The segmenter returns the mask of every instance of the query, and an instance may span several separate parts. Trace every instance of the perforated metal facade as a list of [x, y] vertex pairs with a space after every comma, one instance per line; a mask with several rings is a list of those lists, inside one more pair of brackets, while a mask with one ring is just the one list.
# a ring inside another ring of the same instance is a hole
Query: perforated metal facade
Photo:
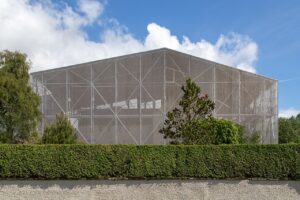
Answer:
[[233, 120], [245, 126], [250, 132], [259, 131], [262, 135], [262, 143], [277, 143], [278, 138], [277, 121], [278, 112], [277, 99], [277, 81], [254, 74], [236, 69], [175, 51], [166, 48], [108, 59], [56, 69], [32, 73], [32, 86], [41, 97], [40, 109], [44, 115], [40, 128], [42, 131], [46, 123], [50, 123], [54, 120], [57, 113], [64, 112], [70, 119], [82, 140], [89, 143], [97, 143], [112, 144], [117, 143], [128, 144], [162, 144], [166, 143], [158, 131], [164, 120], [165, 114], [175, 106], [181, 96], [180, 87], [189, 76], [201, 86], [203, 94], [208, 94], [216, 104], [214, 116]]

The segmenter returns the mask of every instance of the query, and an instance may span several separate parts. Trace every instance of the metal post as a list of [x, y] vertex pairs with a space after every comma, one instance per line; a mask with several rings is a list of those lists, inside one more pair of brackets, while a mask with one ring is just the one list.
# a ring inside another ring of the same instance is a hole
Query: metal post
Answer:
[[[163, 71], [164, 69], [163, 74], [163, 103], [164, 101], [163, 106], [163, 123], [165, 122], [166, 116], [166, 50], [163, 51], [164, 57], [164, 62]], [[167, 140], [163, 139], [163, 136], [160, 137], [162, 137], [164, 145], [165, 143], [166, 145], [166, 141]]]
[[94, 96], [93, 79], [93, 66], [91, 63], [90, 68], [90, 86], [91, 92], [90, 90], [91, 94], [91, 100], [90, 104], [91, 102], [90, 108], [91, 108], [90, 112], [91, 128], [90, 142], [93, 143], [95, 143], [94, 138], [94, 116], [93, 118], [94, 112]]
[[[214, 63], [213, 68], [213, 100], [216, 105], [216, 66]], [[213, 112], [213, 116], [216, 117], [216, 109], [214, 109]]]
[[276, 119], [275, 117], [276, 123], [276, 133], [275, 144], [278, 144], [279, 140], [278, 142], [279, 138], [278, 133], [279, 132], [278, 128], [279, 130], [278, 115], [279, 114], [278, 107], [279, 100], [278, 91], [278, 81], [276, 81], [276, 89], [275, 87], [276, 91], [276, 99], [275, 97], [276, 101], [276, 105], [275, 103], [276, 109], [275, 107], [276, 111], [275, 110], [276, 114]]
[[118, 131], [118, 121], [116, 113], [117, 115], [117, 108], [116, 104], [118, 100], [118, 88], [117, 73], [117, 60], [113, 61], [115, 62], [115, 77], [114, 75], [115, 79], [115, 107], [114, 111], [115, 125], [115, 143], [118, 144], [118, 135], [117, 137]]
[[[267, 133], [266, 130], [267, 130], [266, 117], [266, 109], [265, 111], [266, 103], [266, 87], [265, 78], [263, 81], [263, 100], [262, 105], [263, 107], [261, 111], [259, 112], [263, 112], [263, 127], [264, 131], [263, 131], [265, 135], [266, 139], [267, 134], [271, 134], [272, 133]], [[267, 143], [269, 143], [271, 144], [272, 143], [271, 138], [268, 138], [271, 140], [267, 141]], [[266, 143], [266, 141], [263, 140], [263, 143]]]
[[42, 71], [42, 99], [41, 103], [42, 117], [42, 125], [41, 123], [42, 127], [41, 126], [42, 130], [42, 136], [44, 133], [45, 124], [45, 120], [44, 105], [45, 98], [44, 95], [45, 97], [45, 93], [44, 78], [44, 74]]
[[139, 57], [139, 72], [140, 70], [139, 77], [139, 99], [138, 103], [139, 111], [139, 138], [140, 136], [139, 140], [139, 144], [142, 144], [142, 123], [141, 114], [142, 116], [141, 112], [141, 108], [142, 92], [142, 81], [141, 68], [142, 70], [141, 64], [142, 66], [141, 59], [141, 54]]
[[241, 111], [241, 71], [239, 71], [238, 80], [238, 123], [241, 124], [241, 117], [240, 119]]
[[70, 117], [69, 114], [69, 87], [68, 82], [69, 82], [68, 78], [69, 79], [68, 75], [68, 71], [66, 68], [65, 72], [66, 78], [66, 83], [65, 81], [66, 87], [66, 109], [65, 114], [68, 118]]
[[189, 60], [188, 71], [189, 77], [191, 77], [191, 71], [190, 73], [191, 69], [190, 71], [191, 67], [191, 56], [189, 56]]

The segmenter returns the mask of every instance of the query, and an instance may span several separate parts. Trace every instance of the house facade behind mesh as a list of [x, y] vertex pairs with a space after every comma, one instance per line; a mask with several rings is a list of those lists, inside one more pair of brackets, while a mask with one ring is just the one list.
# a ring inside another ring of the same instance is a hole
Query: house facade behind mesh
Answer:
[[107, 59], [55, 69], [37, 72], [31, 74], [32, 87], [41, 97], [40, 111], [44, 114], [40, 128], [42, 132], [47, 123], [51, 123], [55, 119], [55, 115], [60, 112], [64, 112], [70, 119], [77, 131], [80, 138], [87, 143], [108, 144], [165, 144], [166, 142], [158, 131], [162, 126], [166, 113], [172, 109], [178, 102], [182, 94], [180, 88], [187, 78], [190, 77], [201, 86], [202, 94], [207, 94], [215, 102], [216, 106], [214, 113], [216, 117], [229, 119], [244, 125], [249, 132], [258, 131], [261, 135], [263, 143], [278, 143], [278, 116], [277, 81], [186, 54], [164, 48], [156, 50]]

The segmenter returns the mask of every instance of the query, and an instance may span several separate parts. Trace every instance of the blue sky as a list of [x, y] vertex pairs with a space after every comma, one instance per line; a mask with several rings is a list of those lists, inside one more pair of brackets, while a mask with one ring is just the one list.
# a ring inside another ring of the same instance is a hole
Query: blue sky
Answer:
[[[140, 27], [146, 27], [148, 22], [155, 22], [169, 28], [177, 36], [187, 35], [190, 39], [195, 41], [204, 38], [209, 41], [216, 41], [220, 34], [225, 34], [231, 32], [235, 32], [248, 35], [258, 44], [258, 60], [255, 64], [258, 73], [279, 80], [279, 104], [281, 110], [292, 108], [300, 111], [300, 69], [300, 1], [296, 0], [282, 1], [274, 0], [240, 1], [236, 0], [216, 1], [188, 1], [183, 4], [182, 1], [163, 1], [158, 0], [146, 1], [131, 1], [131, 4], [123, 4], [121, 0], [113, 0], [109, 2], [106, 14], [114, 17], [118, 19], [120, 23], [125, 24], [137, 37], [142, 38], [146, 35], [146, 30]], [[284, 81], [288, 79], [294, 79], [296, 80]]]
[[[300, 76], [300, 0], [279, 1], [263, 0], [240, 1], [236, 0], [216, 1], [205, 1], [153, 0], [149, 1], [133, 0], [109, 0], [105, 1], [87, 0], [51, 0], [47, 2], [38, 0], [31, 1], [15, 0], [2, 0], [0, 7], [0, 25], [9, 31], [0, 33], [0, 50], [7, 49], [25, 51], [33, 62], [33, 70], [43, 69], [123, 54], [145, 50], [170, 44], [175, 44], [166, 47], [173, 48], [244, 69], [254, 70], [260, 74], [279, 80], [279, 107], [281, 114], [289, 115], [300, 112], [299, 94]], [[190, 43], [184, 43], [183, 35], [188, 37]], [[217, 47], [220, 41], [222, 47]], [[196, 48], [190, 52], [191, 47]], [[43, 61], [50, 65], [47, 66]]]

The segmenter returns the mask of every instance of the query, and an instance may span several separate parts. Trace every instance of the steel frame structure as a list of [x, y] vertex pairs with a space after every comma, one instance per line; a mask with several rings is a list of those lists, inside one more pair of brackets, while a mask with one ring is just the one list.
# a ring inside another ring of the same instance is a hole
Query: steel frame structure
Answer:
[[54, 120], [57, 113], [64, 112], [69, 118], [78, 132], [81, 139], [88, 143], [120, 144], [165, 144], [166, 142], [158, 131], [164, 121], [167, 112], [175, 106], [182, 94], [180, 88], [187, 78], [190, 77], [201, 86], [202, 94], [208, 94], [216, 104], [214, 112], [215, 117], [231, 119], [245, 126], [250, 133], [257, 131], [261, 134], [262, 143], [278, 143], [278, 120], [277, 81], [265, 77], [240, 70], [169, 49], [164, 48], [155, 50], [97, 61], [55, 69], [31, 73], [31, 83], [33, 88], [41, 97], [41, 103], [40, 110], [44, 113], [40, 128], [41, 132], [44, 130], [45, 124], [50, 123]]

